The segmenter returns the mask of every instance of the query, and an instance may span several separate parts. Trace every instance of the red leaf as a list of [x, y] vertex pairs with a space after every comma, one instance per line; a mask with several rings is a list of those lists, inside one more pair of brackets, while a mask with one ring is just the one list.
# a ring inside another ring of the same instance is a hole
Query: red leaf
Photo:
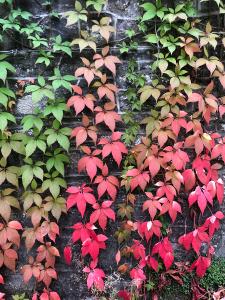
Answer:
[[64, 249], [64, 258], [67, 264], [70, 265], [72, 260], [72, 250], [70, 246], [66, 246]]
[[197, 260], [192, 264], [190, 268], [193, 269], [197, 268], [196, 269], [196, 272], [199, 277], [203, 277], [205, 274], [207, 270], [211, 264], [211, 259], [207, 257], [199, 256]]
[[216, 192], [218, 201], [220, 205], [222, 204], [224, 197], [224, 183], [222, 179], [218, 179], [216, 183]]
[[117, 265], [118, 265], [121, 259], [121, 253], [119, 249], [117, 253], [116, 254], [116, 258], [115, 256], [116, 260]]
[[130, 276], [132, 280], [133, 278], [134, 284], [138, 287], [136, 288], [140, 288], [142, 285], [143, 281], [147, 280], [146, 279], [146, 277], [142, 269], [136, 268], [134, 270], [133, 268], [130, 272]]
[[145, 171], [141, 171], [138, 169], [130, 169], [132, 170], [128, 170], [126, 174], [127, 177], [133, 177], [130, 179], [130, 183], [131, 191], [132, 191], [138, 187], [138, 186], [140, 187], [142, 191], [144, 191], [146, 187], [150, 180], [149, 172]]
[[93, 260], [95, 260], [98, 258], [100, 249], [105, 249], [106, 247], [105, 242], [107, 239], [107, 237], [106, 236], [101, 234], [97, 235], [93, 232], [91, 232], [90, 238], [89, 238], [83, 242], [82, 247], [82, 256], [86, 256], [89, 253]]
[[182, 174], [182, 175], [184, 179], [185, 190], [188, 191], [189, 191], [195, 186], [196, 180], [195, 174], [193, 170], [192, 169], [189, 169], [185, 170]]
[[94, 204], [93, 207], [96, 210], [91, 214], [90, 218], [90, 222], [93, 224], [97, 222], [97, 220], [99, 224], [102, 229], [105, 230], [107, 224], [107, 220], [108, 218], [113, 220], [114, 222], [115, 220], [115, 214], [113, 210], [109, 207], [112, 205], [112, 201], [104, 201], [101, 206], [97, 203]]
[[162, 240], [162, 241], [155, 244], [152, 250], [152, 255], [158, 253], [162, 259], [164, 264], [166, 268], [167, 271], [171, 266], [174, 260], [173, 248], [172, 247], [171, 243], [168, 238], [169, 237], [167, 237]]
[[105, 274], [103, 270], [98, 268], [90, 270], [90, 268], [86, 267], [83, 270], [84, 272], [89, 273], [87, 279], [87, 285], [89, 290], [93, 285], [94, 285], [97, 290], [103, 291], [104, 289], [104, 283], [103, 278], [105, 278]]
[[187, 250], [190, 250], [191, 248], [192, 247], [194, 251], [198, 254], [199, 254], [200, 246], [201, 248], [202, 243], [209, 242], [209, 237], [207, 233], [205, 232], [207, 228], [206, 228], [203, 226], [202, 226], [187, 234], [185, 234], [179, 238], [178, 242]]
[[93, 190], [85, 185], [84, 183], [82, 186], [78, 187], [71, 187], [67, 189], [67, 192], [70, 193], [70, 194], [67, 199], [67, 208], [69, 209], [75, 205], [77, 205], [77, 207], [83, 218], [86, 208], [86, 203], [93, 204], [97, 201], [96, 200], [93, 194]]
[[0, 284], [4, 284], [4, 279], [2, 275], [0, 275]]
[[131, 296], [129, 292], [128, 294], [128, 292], [124, 290], [120, 290], [117, 294], [118, 297], [123, 299], [124, 300], [131, 300]]
[[79, 240], [83, 241], [81, 242], [83, 243], [86, 239], [90, 238], [90, 236], [94, 229], [96, 229], [93, 224], [89, 223], [85, 224], [79, 223], [77, 223], [73, 225], [74, 233], [73, 231], [72, 239], [74, 243], [78, 241]]

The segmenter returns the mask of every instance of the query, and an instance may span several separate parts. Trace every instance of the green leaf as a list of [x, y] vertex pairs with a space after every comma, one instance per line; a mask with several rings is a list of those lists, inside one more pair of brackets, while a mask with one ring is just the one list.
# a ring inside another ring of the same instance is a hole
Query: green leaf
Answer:
[[26, 190], [28, 186], [31, 182], [33, 179], [33, 170], [31, 166], [25, 166], [25, 167], [22, 173], [22, 182], [25, 190]]
[[37, 142], [35, 140], [31, 139], [27, 144], [25, 147], [26, 156], [27, 158], [31, 156], [34, 152], [35, 151], [37, 146]]
[[41, 140], [37, 140], [37, 146], [44, 154], [46, 150], [46, 143], [45, 142]]
[[57, 141], [57, 134], [55, 133], [48, 135], [47, 139], [47, 143], [49, 146], [53, 144]]
[[10, 71], [14, 73], [16, 72], [16, 69], [9, 63], [7, 61], [1, 60], [0, 63], [0, 78], [4, 83], [6, 80], [8, 71]]
[[143, 15], [142, 19], [142, 22], [147, 21], [153, 19], [156, 15], [156, 7], [151, 3], [148, 3], [141, 5], [146, 11], [147, 12]]
[[158, 41], [158, 37], [154, 34], [150, 34], [146, 36], [146, 41], [150, 43], [157, 43]]
[[68, 153], [70, 145], [70, 141], [69, 141], [68, 137], [62, 134], [59, 134], [57, 140], [61, 147], [67, 151]]
[[43, 177], [44, 173], [42, 168], [35, 166], [34, 166], [33, 170], [33, 174], [42, 181], [43, 181]]

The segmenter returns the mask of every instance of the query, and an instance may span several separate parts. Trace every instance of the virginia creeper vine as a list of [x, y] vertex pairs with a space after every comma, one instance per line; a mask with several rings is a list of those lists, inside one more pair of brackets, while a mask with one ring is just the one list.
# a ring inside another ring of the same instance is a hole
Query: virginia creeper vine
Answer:
[[[73, 24], [78, 24], [79, 35], [70, 42], [65, 40], [59, 35], [46, 39], [41, 25], [31, 21], [31, 14], [16, 7], [12, 0], [0, 0], [0, 4], [6, 12], [6, 16], [0, 18], [1, 34], [0, 39], [4, 41], [4, 34], [19, 43], [15, 36], [23, 37], [23, 47], [37, 49], [39, 53], [35, 63], [45, 65], [45, 71], [36, 78], [18, 81], [16, 94], [9, 86], [10, 74], [16, 71], [7, 55], [0, 53], [0, 266], [15, 271], [22, 232], [28, 254], [27, 262], [21, 269], [25, 284], [33, 277], [36, 283], [32, 292], [32, 300], [42, 299], [59, 300], [61, 295], [50, 287], [52, 280], [57, 280], [56, 260], [60, 254], [55, 242], [59, 232], [58, 222], [62, 214], [76, 209], [82, 220], [72, 225], [72, 236], [64, 250], [65, 263], [72, 264], [72, 244], [80, 243], [83, 268], [87, 281], [87, 286], [96, 296], [100, 293], [110, 299], [158, 299], [160, 289], [168, 284], [168, 278], [183, 284], [182, 275], [195, 272], [198, 277], [203, 277], [211, 264], [214, 252], [213, 237], [225, 215], [220, 209], [224, 196], [224, 185], [219, 172], [225, 162], [225, 138], [213, 129], [215, 120], [223, 117], [225, 110], [224, 90], [225, 86], [224, 64], [214, 54], [225, 45], [223, 33], [216, 33], [216, 29], [208, 22], [204, 24], [195, 19], [195, 10], [191, 1], [165, 5], [160, 1], [140, 1], [141, 16], [138, 25], [138, 33], [131, 29], [127, 30], [125, 40], [120, 43], [120, 51], [122, 59], [137, 51], [141, 37], [150, 47], [153, 59], [149, 73], [151, 79], [140, 72], [137, 61], [129, 60], [126, 78], [130, 86], [125, 94], [132, 109], [124, 115], [125, 133], [121, 128], [123, 119], [117, 109], [117, 96], [118, 88], [115, 83], [118, 68], [122, 62], [110, 49], [111, 39], [116, 30], [110, 17], [102, 14], [106, 0], [100, 0], [80, 2], [75, 1], [73, 10], [67, 11], [60, 16], [53, 11], [50, 2], [44, 4], [49, 13], [49, 18], [63, 18], [68, 31]], [[104, 287], [108, 277], [101, 263], [100, 256], [109, 245], [107, 231], [112, 221], [120, 225], [115, 233], [118, 243], [118, 250], [114, 258], [121, 276], [132, 279], [125, 289], [112, 294]], [[83, 153], [77, 164], [77, 172], [85, 174], [85, 180], [79, 185], [75, 184], [67, 187], [66, 180], [70, 143]], [[13, 114], [16, 99], [29, 94], [35, 107], [34, 113], [24, 116], [20, 123]], [[64, 55], [71, 56], [79, 51], [80, 65], [72, 74], [62, 74], [61, 63]], [[174, 247], [176, 242], [187, 251], [191, 251], [193, 262], [178, 261]], [[64, 117], [69, 111], [81, 123], [72, 129], [64, 125]], [[192, 285], [193, 299], [204, 299], [204, 293], [193, 278]], [[14, 215], [14, 209], [22, 209], [26, 214], [28, 225], [24, 226]], [[175, 242], [173, 233], [176, 222], [183, 222], [182, 234]], [[82, 24], [90, 19], [94, 16], [91, 28], [80, 30]], [[218, 0], [214, 0], [216, 7], [224, 14], [224, 4]], [[123, 203], [118, 198], [119, 189], [125, 194]], [[101, 42], [97, 45], [95, 36], [100, 36]], [[0, 285], [4, 284], [4, 278], [0, 274]], [[18, 132], [14, 125], [20, 125], [22, 129]], [[140, 121], [141, 112], [145, 112], [145, 117]], [[5, 299], [5, 294], [0, 292], [0, 299]], [[46, 70], [51, 72], [51, 76], [45, 76]], [[69, 96], [59, 97], [60, 92]], [[20, 168], [14, 161], [21, 161]], [[67, 200], [63, 195], [66, 190]], [[59, 53], [60, 59], [55, 63]]]

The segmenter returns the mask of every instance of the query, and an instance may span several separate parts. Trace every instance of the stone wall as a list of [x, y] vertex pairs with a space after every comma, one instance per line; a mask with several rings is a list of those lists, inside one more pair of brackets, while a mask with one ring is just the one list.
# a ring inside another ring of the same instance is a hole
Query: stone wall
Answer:
[[[27, 42], [15, 36], [10, 39], [5, 35], [5, 40], [0, 49], [4, 52], [11, 54], [10, 60], [16, 68], [16, 73], [11, 79], [10, 84], [16, 88], [17, 84], [17, 80], [35, 79], [40, 73], [47, 77], [54, 71], [50, 68], [44, 69], [38, 65], [33, 64], [37, 57], [37, 50], [31, 50]], [[59, 292], [62, 300], [68, 300], [89, 299], [89, 294], [87, 290], [79, 255], [79, 245], [73, 247], [74, 256], [72, 265], [68, 266], [64, 264], [63, 259], [58, 260], [57, 267], [59, 278], [51, 287], [55, 290]], [[136, 20], [139, 15], [138, 0], [109, 0], [107, 5], [104, 9], [104, 14], [111, 17], [116, 28], [116, 32], [113, 37], [111, 44], [113, 53], [119, 55], [118, 45], [125, 37], [124, 30], [131, 28], [136, 28]], [[30, 11], [35, 19], [45, 30], [45, 37], [61, 35], [66, 40], [72, 40], [78, 33], [78, 26], [83, 27], [83, 23], [67, 28], [65, 19], [57, 19], [49, 17], [49, 13], [41, 6], [39, 1], [33, 0], [16, 0], [16, 5], [22, 9]], [[124, 92], [127, 87], [125, 77], [128, 58], [134, 58], [137, 60], [140, 72], [147, 74], [151, 77], [151, 71], [150, 67], [152, 59], [152, 49], [148, 45], [140, 43], [137, 52], [126, 55], [122, 57], [123, 63], [119, 68], [116, 80], [119, 90], [117, 100], [118, 112], [123, 113], [129, 106], [124, 96]], [[8, 271], [4, 272], [6, 283], [2, 291], [6, 293], [6, 300], [11, 299], [10, 295], [25, 292], [30, 296], [33, 288], [33, 281], [27, 286], [24, 285], [20, 271], [20, 267], [27, 261], [27, 255], [23, 243], [19, 251], [19, 263], [15, 274]], [[113, 259], [117, 250], [117, 243], [113, 235], [116, 228], [116, 224], [110, 223], [111, 226], [107, 233], [109, 237], [108, 243], [110, 246], [101, 256], [101, 263], [104, 270], [109, 274], [113, 274], [113, 270], [116, 270], [116, 265]], [[63, 250], [70, 237], [71, 231], [68, 227], [80, 220], [80, 216], [73, 210], [67, 215], [62, 217], [59, 224], [61, 231], [60, 238], [56, 241], [62, 254]], [[77, 174], [77, 161], [81, 154], [72, 146], [70, 152], [71, 158], [71, 163], [67, 173], [66, 179], [69, 185], [74, 184], [78, 184], [85, 181], [85, 176]], [[56, 62], [63, 74], [73, 74], [75, 69], [80, 65], [79, 52], [75, 49], [71, 59], [66, 56], [58, 56]], [[26, 95], [22, 97], [18, 97], [15, 114], [19, 119], [26, 114], [32, 113], [34, 108], [31, 97]], [[173, 238], [174, 248], [179, 256], [185, 255], [182, 250], [176, 243], [177, 237], [184, 232], [184, 217], [180, 216], [178, 220], [173, 226]], [[216, 255], [221, 257], [225, 255], [225, 222], [215, 238]], [[61, 13], [73, 9], [74, 1], [70, 0], [57, 0], [53, 2], [53, 10]], [[76, 126], [81, 120], [75, 119], [73, 115], [68, 114], [64, 120], [65, 124], [70, 127]], [[196, 2], [202, 21], [208, 13], [207, 5], [203, 8]], [[215, 126], [224, 136], [225, 130], [225, 124], [218, 124], [215, 119]], [[219, 27], [223, 27], [223, 20], [213, 17], [213, 20]], [[21, 213], [18, 217], [22, 222], [25, 227], [28, 221]], [[112, 275], [112, 284], [118, 284], [117, 274]], [[123, 200], [123, 193], [121, 190], [117, 200], [117, 204]], [[141, 205], [142, 197], [140, 196], [136, 206]], [[88, 51], [84, 51], [84, 55], [89, 55]], [[119, 284], [126, 283], [121, 280]], [[102, 131], [103, 135], [108, 133]]]

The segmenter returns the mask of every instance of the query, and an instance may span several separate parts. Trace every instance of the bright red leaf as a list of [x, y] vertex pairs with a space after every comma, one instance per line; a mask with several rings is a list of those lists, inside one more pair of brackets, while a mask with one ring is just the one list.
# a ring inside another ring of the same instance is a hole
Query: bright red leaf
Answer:
[[99, 224], [102, 229], [105, 230], [106, 228], [108, 218], [114, 221], [115, 221], [115, 214], [113, 210], [109, 207], [111, 206], [113, 202], [111, 201], [105, 201], [100, 205], [97, 203], [95, 203], [92, 207], [96, 210], [91, 214], [90, 218], [90, 222], [93, 224], [94, 224], [98, 221]]
[[102, 175], [97, 176], [94, 181], [95, 184], [98, 184], [97, 190], [98, 194], [99, 199], [100, 198], [107, 192], [112, 199], [113, 200], [115, 200], [117, 193], [117, 189], [118, 189], [120, 184], [118, 179], [114, 176], [108, 176], [108, 168], [105, 164], [102, 170]]
[[78, 172], [81, 173], [81, 172], [86, 170], [87, 173], [91, 180], [92, 181], [94, 180], [92, 179], [96, 176], [98, 167], [101, 170], [103, 167], [103, 163], [97, 156], [101, 154], [101, 150], [99, 150], [97, 149], [92, 152], [90, 148], [86, 146], [83, 146], [82, 149], [83, 151], [86, 155], [79, 160], [78, 163]]
[[97, 290], [102, 291], [104, 290], [104, 283], [103, 278], [105, 278], [105, 274], [103, 270], [98, 268], [94, 269], [90, 269], [89, 267], [86, 267], [82, 270], [86, 273], [88, 273], [87, 282], [88, 289], [90, 289], [93, 285]]
[[190, 268], [193, 270], [194, 269], [196, 269], [196, 273], [199, 277], [203, 277], [205, 274], [208, 268], [210, 267], [211, 263], [211, 259], [207, 257], [199, 256], [197, 260], [192, 264]]
[[89, 187], [87, 187], [84, 183], [82, 186], [78, 187], [69, 187], [66, 192], [70, 194], [67, 199], [67, 208], [69, 209], [74, 206], [77, 205], [78, 210], [81, 214], [82, 218], [83, 217], [86, 210], [86, 204], [88, 203], [93, 205], [96, 201], [95, 197], [93, 194], [93, 190]]
[[64, 246], [64, 257], [66, 264], [70, 265], [72, 260], [72, 250], [70, 246], [66, 246], [65, 248]]
[[122, 154], [127, 154], [127, 149], [124, 143], [120, 142], [120, 141], [122, 134], [121, 132], [113, 132], [110, 138], [103, 138], [99, 141], [98, 145], [103, 145], [102, 151], [102, 155], [103, 159], [104, 159], [110, 155], [111, 153], [113, 158], [119, 167], [122, 159]]

